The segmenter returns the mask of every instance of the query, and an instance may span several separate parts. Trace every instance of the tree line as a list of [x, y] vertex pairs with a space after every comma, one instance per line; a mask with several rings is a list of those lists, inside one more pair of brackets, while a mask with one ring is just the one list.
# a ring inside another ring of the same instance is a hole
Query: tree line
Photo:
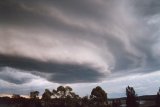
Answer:
[[[53, 89], [52, 91], [48, 89], [45, 89], [44, 93], [43, 93], [41, 98], [39, 98], [39, 91], [34, 91], [30, 92], [30, 98], [28, 99], [24, 98], [19, 95], [15, 94], [12, 95], [12, 98], [8, 98], [4, 99], [5, 98], [0, 98], [0, 103], [4, 103], [16, 105], [13, 107], [121, 107], [122, 105], [121, 99], [115, 99], [109, 100], [107, 96], [107, 93], [99, 86], [93, 88], [89, 96], [80, 97], [78, 94], [76, 94], [70, 86], [60, 86], [56, 88], [58, 89]], [[128, 86], [127, 88], [126, 86], [126, 100], [125, 98], [126, 103], [126, 107], [139, 107], [139, 100], [137, 95], [133, 87]], [[157, 93], [155, 101], [155, 105], [152, 107], [160, 107], [160, 88]]]

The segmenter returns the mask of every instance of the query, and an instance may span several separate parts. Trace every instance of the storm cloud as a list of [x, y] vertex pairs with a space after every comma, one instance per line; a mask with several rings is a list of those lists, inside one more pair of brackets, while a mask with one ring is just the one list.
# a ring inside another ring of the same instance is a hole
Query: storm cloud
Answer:
[[[105, 74], [100, 73], [99, 74], [98, 69], [89, 67], [87, 64], [83, 65], [78, 64], [80, 65], [66, 63], [48, 62], [44, 62], [31, 59], [27, 58], [18, 57], [4, 56], [0, 56], [0, 67], [3, 67], [8, 66], [13, 68], [20, 69], [22, 73], [23, 72], [27, 71], [33, 74], [44, 77], [45, 78], [48, 80], [59, 83], [67, 83], [86, 82], [93, 82], [97, 81], [101, 78], [105, 76]], [[10, 81], [8, 82], [18, 83], [16, 84], [23, 82], [21, 83], [33, 78], [28, 78], [28, 76], [21, 77], [22, 81], [18, 80], [15, 76], [15, 79], [13, 73], [10, 75], [9, 74], [9, 70], [4, 70], [7, 71], [7, 74], [3, 73], [0, 75], [1, 79], [7, 79]], [[4, 71], [3, 69], [0, 71]], [[20, 75], [22, 76], [21, 73]], [[85, 75], [87, 76], [84, 76]], [[73, 78], [70, 78], [71, 77]]]
[[[33, 80], [30, 78], [20, 78], [9, 76], [10, 68], [22, 73], [28, 73], [31, 75], [37, 76], [53, 83], [94, 83], [125, 76], [138, 74], [151, 73], [160, 69], [160, 27], [160, 0], [120, 0], [122, 1], [114, 0], [60, 0], [62, 1], [56, 0], [6, 0], [0, 2], [0, 69], [0, 74], [1, 80], [3, 80], [17, 84], [24, 84]], [[4, 73], [6, 67], [9, 68], [6, 75]]]

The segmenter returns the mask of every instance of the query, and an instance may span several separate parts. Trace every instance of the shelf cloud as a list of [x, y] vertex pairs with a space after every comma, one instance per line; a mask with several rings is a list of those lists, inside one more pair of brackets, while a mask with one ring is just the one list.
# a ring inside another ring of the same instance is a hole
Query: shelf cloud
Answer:
[[[24, 84], [33, 81], [32, 76], [28, 79], [27, 75], [31, 75], [39, 77], [53, 83], [75, 83], [94, 83], [104, 81], [108, 79], [113, 79], [130, 75], [130, 74], [135, 75], [139, 73], [144, 74], [151, 73], [160, 69], [160, 35], [159, 37], [160, 31], [160, 0], [123, 0], [119, 1], [115, 0], [80, 0], [82, 1], [74, 0], [33, 0], [5, 0], [0, 3], [0, 71], [0, 79], [9, 82], [16, 84]], [[22, 77], [20, 79], [16, 76], [10, 76], [14, 73], [9, 69], [17, 70]]]

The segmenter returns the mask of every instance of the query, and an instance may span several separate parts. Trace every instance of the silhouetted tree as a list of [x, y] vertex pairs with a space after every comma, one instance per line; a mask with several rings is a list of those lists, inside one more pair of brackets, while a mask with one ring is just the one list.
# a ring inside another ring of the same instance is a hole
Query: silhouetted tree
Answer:
[[120, 107], [121, 103], [120, 100], [116, 99], [115, 98], [112, 102], [112, 107]]
[[156, 100], [156, 107], [160, 107], [160, 87], [157, 93]]
[[75, 93], [72, 93], [73, 89], [69, 86], [66, 86], [65, 89], [65, 96], [72, 96], [73, 95], [74, 97]]
[[107, 102], [107, 93], [99, 86], [98, 86], [92, 90], [90, 97], [93, 102], [99, 105], [104, 104], [108, 103]]
[[34, 91], [30, 92], [30, 98], [33, 99], [37, 99], [39, 94], [39, 92], [37, 91]]
[[79, 95], [78, 95], [75, 93], [70, 91], [68, 95], [67, 94], [67, 98], [70, 98], [71, 101], [69, 102], [72, 102], [72, 107], [78, 107], [80, 99]]
[[65, 88], [63, 86], [59, 86], [58, 88], [57, 86], [57, 94], [59, 97], [60, 98], [64, 98], [65, 96]]
[[13, 93], [12, 98], [16, 99], [21, 98], [19, 94], [14, 94]]
[[133, 87], [129, 87], [129, 85], [126, 89], [126, 93], [127, 97], [126, 102], [127, 107], [138, 107], [139, 105], [137, 101], [137, 94], [136, 96], [135, 91]]
[[62, 100], [64, 101], [64, 105], [67, 106], [71, 107], [72, 106], [76, 106], [77, 102], [78, 102], [79, 96], [73, 92], [73, 89], [71, 87], [67, 86], [63, 87], [65, 86], [59, 86], [58, 88], [57, 86], [57, 91], [55, 90], [53, 90], [53, 93], [57, 96]]
[[41, 104], [45, 106], [43, 107], [51, 107], [51, 99], [52, 93], [49, 89], [45, 89], [45, 91], [42, 95], [42, 98], [43, 104]]
[[71, 91], [73, 91], [73, 89], [72, 88], [68, 86], [64, 87], [65, 86], [59, 86], [58, 88], [57, 86], [57, 91], [55, 90], [53, 90], [53, 93], [59, 96], [59, 98], [66, 98], [68, 96], [72, 98], [75, 97], [77, 97], [75, 93]]
[[52, 96], [55, 98], [57, 98], [57, 92], [54, 88], [52, 91]]
[[45, 89], [45, 91], [42, 95], [42, 100], [45, 100], [46, 101], [51, 99], [52, 94], [53, 93], [49, 91], [51, 90]]
[[89, 100], [88, 96], [84, 96], [81, 100], [82, 104], [80, 105], [85, 106], [89, 105]]

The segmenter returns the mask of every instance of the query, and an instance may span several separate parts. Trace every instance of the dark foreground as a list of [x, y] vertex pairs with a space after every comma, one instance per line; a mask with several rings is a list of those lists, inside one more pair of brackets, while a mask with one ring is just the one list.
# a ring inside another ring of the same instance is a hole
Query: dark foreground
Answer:
[[67, 86], [58, 86], [56, 90], [54, 89], [51, 91], [47, 89], [46, 88], [44, 92], [42, 95], [41, 99], [38, 97], [39, 93], [38, 91], [34, 91], [30, 92], [30, 98], [26, 98], [22, 97], [19, 95], [13, 94], [12, 98], [8, 97], [0, 97], [0, 107], [160, 107], [160, 89], [158, 90], [157, 95], [141, 96], [137, 96], [133, 87], [128, 86], [126, 89], [126, 97], [122, 98], [112, 99], [108, 99], [107, 94], [100, 86], [98, 86], [92, 89], [90, 96], [87, 96], [81, 97], [75, 93], [73, 91], [71, 87]]
[[[39, 99], [29, 99], [21, 97], [22, 98], [14, 98], [4, 97], [0, 97], [0, 107], [126, 107], [126, 98], [113, 99], [109, 99], [108, 102], [109, 103], [102, 103], [102, 104], [90, 101], [87, 99], [79, 99], [75, 101], [73, 100], [75, 99], [54, 99], [47, 101], [46, 101]], [[154, 96], [146, 96], [148, 97], [141, 96], [138, 102], [139, 102], [139, 107], [157, 107], [154, 98], [156, 97]], [[117, 100], [117, 104], [116, 102]]]

